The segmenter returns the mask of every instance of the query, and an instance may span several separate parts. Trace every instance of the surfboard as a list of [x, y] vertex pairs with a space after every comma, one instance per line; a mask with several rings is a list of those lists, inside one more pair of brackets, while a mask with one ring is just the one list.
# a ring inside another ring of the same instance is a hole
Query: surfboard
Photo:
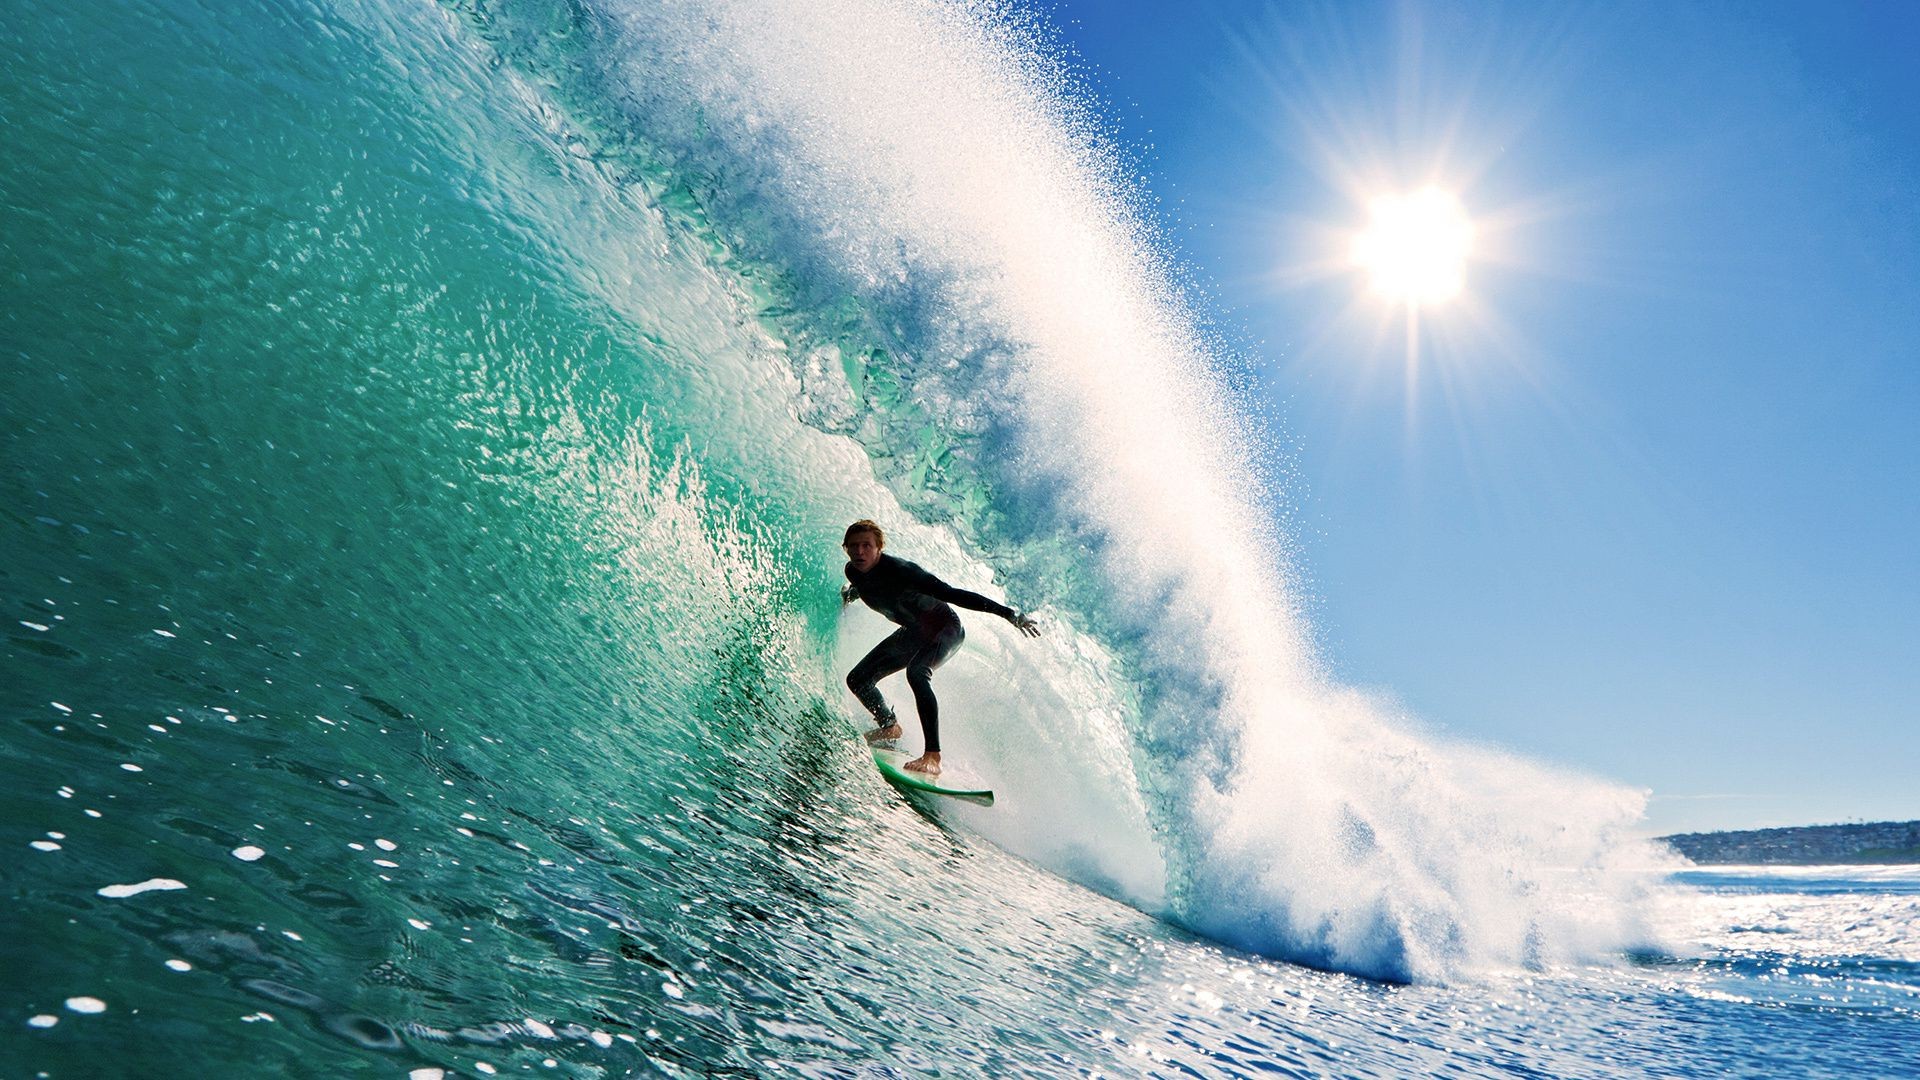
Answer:
[[898, 750], [875, 747], [872, 752], [875, 763], [884, 778], [899, 788], [960, 799], [984, 806], [993, 806], [995, 794], [990, 790], [942, 786], [942, 777], [929, 778], [921, 774], [904, 770], [902, 766], [911, 759], [908, 754]]

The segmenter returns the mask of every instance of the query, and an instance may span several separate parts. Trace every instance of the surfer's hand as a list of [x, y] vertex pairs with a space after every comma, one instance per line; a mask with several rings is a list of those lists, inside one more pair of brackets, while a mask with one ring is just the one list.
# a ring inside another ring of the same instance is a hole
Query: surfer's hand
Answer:
[[843, 604], [850, 604], [858, 600], [859, 596], [858, 592], [855, 586], [850, 584], [843, 587], [840, 594]]
[[1039, 626], [1030, 614], [1022, 613], [1017, 613], [1008, 620], [1026, 636], [1038, 638], [1041, 632]]

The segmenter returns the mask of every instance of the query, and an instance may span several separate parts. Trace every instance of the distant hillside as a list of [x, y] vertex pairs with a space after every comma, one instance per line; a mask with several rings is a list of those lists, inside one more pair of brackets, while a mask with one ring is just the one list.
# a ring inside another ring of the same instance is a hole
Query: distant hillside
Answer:
[[1702, 864], [1752, 864], [1791, 865], [1851, 863], [1920, 863], [1920, 821], [1830, 825], [1720, 832], [1677, 834], [1660, 838], [1689, 859]]

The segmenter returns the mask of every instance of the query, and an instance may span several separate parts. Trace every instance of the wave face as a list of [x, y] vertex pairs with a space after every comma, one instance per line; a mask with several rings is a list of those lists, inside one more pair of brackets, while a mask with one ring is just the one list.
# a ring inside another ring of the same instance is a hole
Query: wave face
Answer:
[[[1068, 881], [1231, 946], [1322, 968], [1419, 983], [1609, 955], [1635, 942], [1634, 792], [1433, 737], [1326, 677], [1269, 506], [1286, 495], [1260, 429], [1186, 305], [1118, 162], [1037, 29], [993, 5], [818, 3], [294, 3], [248, 8], [23, 3], [0, 27], [11, 159], [0, 176], [7, 596], [6, 818], [46, 834], [9, 879], [20, 922], [8, 994], [36, 1013], [115, 986], [90, 1053], [137, 1039], [126, 1003], [189, 1028], [242, 1007], [380, 1052], [620, 1052], [615, 1036], [679, 1066], [731, 1060], [742, 1038], [823, 1052], [884, 1051], [885, 996], [857, 973], [893, 963], [953, 985], [978, 973], [933, 927], [996, 927], [983, 947], [1015, 970], [1165, 933]], [[837, 605], [840, 530], [858, 516], [886, 522], [892, 548], [954, 581], [1042, 611], [1049, 635], [1031, 643], [982, 618], [940, 680], [951, 754], [1002, 793], [994, 810], [941, 807], [931, 830], [870, 774], [838, 678], [882, 627]], [[943, 1001], [953, 1044], [897, 1049], [991, 1069], [981, 1031], [1049, 1031], [1054, 1011], [984, 991]], [[215, 1066], [299, 1072], [304, 1033], [194, 1038]], [[787, 1002], [787, 1019], [739, 1020], [762, 1001]]]

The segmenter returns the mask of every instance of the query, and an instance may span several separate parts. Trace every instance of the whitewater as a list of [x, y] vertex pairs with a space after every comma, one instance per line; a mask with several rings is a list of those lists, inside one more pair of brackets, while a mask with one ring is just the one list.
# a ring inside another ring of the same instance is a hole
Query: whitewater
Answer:
[[[1908, 1030], [1920, 990], [1911, 873], [1698, 873], [1636, 838], [1644, 792], [1442, 736], [1328, 674], [1281, 509], [1298, 500], [1269, 415], [1234, 391], [1239, 357], [1208, 334], [1129, 169], [1037, 14], [992, 3], [44, 3], [27, 0], [0, 17], [0, 92], [10, 149], [0, 174], [6, 596], [5, 919], [0, 1075], [1254, 1075], [1896, 1075], [1920, 1072]], [[1000, 794], [993, 809], [908, 800], [873, 773], [841, 675], [886, 628], [838, 599], [841, 529], [866, 516], [888, 527], [889, 549], [1043, 619], [1037, 642], [980, 618], [939, 678], [948, 756]]]

